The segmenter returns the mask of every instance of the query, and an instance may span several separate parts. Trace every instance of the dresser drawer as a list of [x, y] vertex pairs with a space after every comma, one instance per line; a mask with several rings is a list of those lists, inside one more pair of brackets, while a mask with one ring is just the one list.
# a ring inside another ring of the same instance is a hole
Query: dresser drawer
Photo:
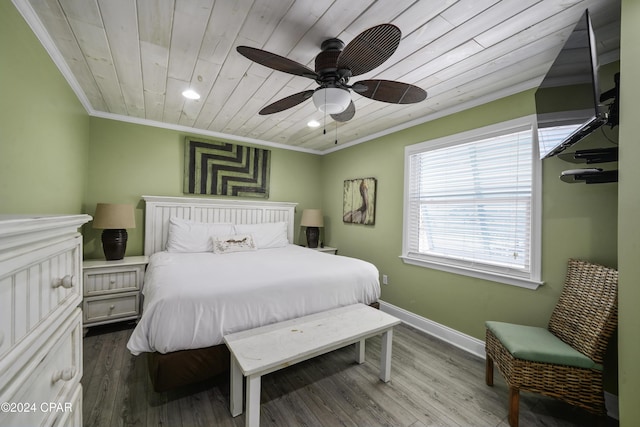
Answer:
[[31, 358], [50, 336], [50, 330], [57, 330], [62, 322], [82, 300], [82, 278], [81, 265], [82, 243], [80, 235], [60, 241], [50, 243], [45, 247], [25, 247], [23, 252], [17, 250], [9, 257], [0, 259], [0, 384], [17, 373], [25, 360]]
[[140, 290], [142, 283], [144, 271], [144, 265], [130, 266], [114, 267], [85, 269], [84, 274], [84, 294], [86, 297], [106, 294]]
[[0, 402], [7, 402], [16, 407], [0, 413], [0, 426], [48, 426], [52, 425], [67, 412], [72, 415], [74, 411], [81, 411], [82, 407], [74, 407], [69, 398], [79, 386], [82, 375], [82, 342], [81, 311], [77, 307], [61, 326], [49, 338], [45, 345], [39, 350], [37, 354], [26, 362], [19, 374], [0, 391]]
[[84, 321], [85, 325], [100, 322], [107, 322], [112, 319], [133, 318], [139, 316], [139, 292], [120, 293], [116, 296], [105, 296], [86, 298], [83, 304]]
[[[63, 408], [58, 408], [58, 417], [54, 422], [54, 427], [83, 427], [82, 406], [82, 388], [81, 384], [77, 384], [74, 390], [72, 390], [68, 398], [64, 399], [65, 405]], [[67, 410], [68, 407], [71, 410]]]

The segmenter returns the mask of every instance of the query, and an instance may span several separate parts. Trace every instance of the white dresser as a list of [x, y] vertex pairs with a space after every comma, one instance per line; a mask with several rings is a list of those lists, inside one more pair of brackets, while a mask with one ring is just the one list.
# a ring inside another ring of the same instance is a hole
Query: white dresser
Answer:
[[77, 229], [92, 218], [87, 215], [75, 215], [26, 217], [0, 215], [0, 426], [82, 426], [82, 390], [80, 382], [82, 375], [82, 314], [79, 305], [82, 301], [82, 238]]

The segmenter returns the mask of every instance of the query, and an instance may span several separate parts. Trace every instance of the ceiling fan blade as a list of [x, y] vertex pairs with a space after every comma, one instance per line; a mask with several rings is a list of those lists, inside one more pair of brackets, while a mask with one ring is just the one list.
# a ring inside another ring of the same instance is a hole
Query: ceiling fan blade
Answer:
[[266, 115], [275, 113], [286, 110], [299, 104], [310, 98], [313, 94], [315, 90], [309, 90], [301, 92], [288, 96], [273, 103], [268, 105], [259, 111], [259, 115]]
[[352, 100], [346, 110], [341, 113], [335, 114], [331, 114], [332, 119], [339, 122], [344, 122], [348, 121], [354, 117], [356, 110], [353, 102]]
[[364, 31], [353, 39], [343, 50], [338, 58], [337, 64], [339, 69], [346, 68], [350, 70], [352, 76], [360, 75], [372, 70], [386, 61], [395, 51], [400, 43], [401, 35], [400, 29], [394, 25], [390, 24], [382, 24]]
[[427, 92], [420, 88], [410, 84], [394, 81], [373, 79], [360, 81], [353, 85], [353, 90], [361, 95], [374, 100], [390, 103], [401, 104], [407, 104], [420, 102], [427, 98]]
[[239, 46], [235, 49], [241, 54], [247, 58], [264, 66], [280, 71], [291, 74], [310, 78], [315, 80], [318, 76], [316, 72], [309, 68], [297, 62], [270, 52], [259, 49], [246, 46]]

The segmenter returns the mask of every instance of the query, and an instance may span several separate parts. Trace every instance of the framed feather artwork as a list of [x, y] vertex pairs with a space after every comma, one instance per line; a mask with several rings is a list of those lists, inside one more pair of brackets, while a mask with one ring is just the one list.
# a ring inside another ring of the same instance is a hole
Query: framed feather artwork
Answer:
[[371, 225], [375, 225], [375, 207], [377, 184], [376, 178], [361, 178], [359, 179], [345, 180], [343, 192], [343, 222], [348, 223]]

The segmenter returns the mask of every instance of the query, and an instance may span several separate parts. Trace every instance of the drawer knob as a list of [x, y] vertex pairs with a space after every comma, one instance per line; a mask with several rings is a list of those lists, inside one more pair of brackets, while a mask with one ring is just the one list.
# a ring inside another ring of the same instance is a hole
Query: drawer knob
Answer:
[[57, 370], [53, 372], [51, 380], [53, 384], [61, 380], [67, 382], [65, 381], [69, 381], [75, 376], [76, 372], [76, 368], [74, 367], [70, 367], [62, 370]]
[[115, 309], [115, 305], [110, 305], [109, 310], [111, 311]]
[[76, 277], [73, 275], [65, 275], [64, 277], [55, 281], [54, 280], [53, 288], [62, 287], [68, 289], [74, 287], [76, 284]]

